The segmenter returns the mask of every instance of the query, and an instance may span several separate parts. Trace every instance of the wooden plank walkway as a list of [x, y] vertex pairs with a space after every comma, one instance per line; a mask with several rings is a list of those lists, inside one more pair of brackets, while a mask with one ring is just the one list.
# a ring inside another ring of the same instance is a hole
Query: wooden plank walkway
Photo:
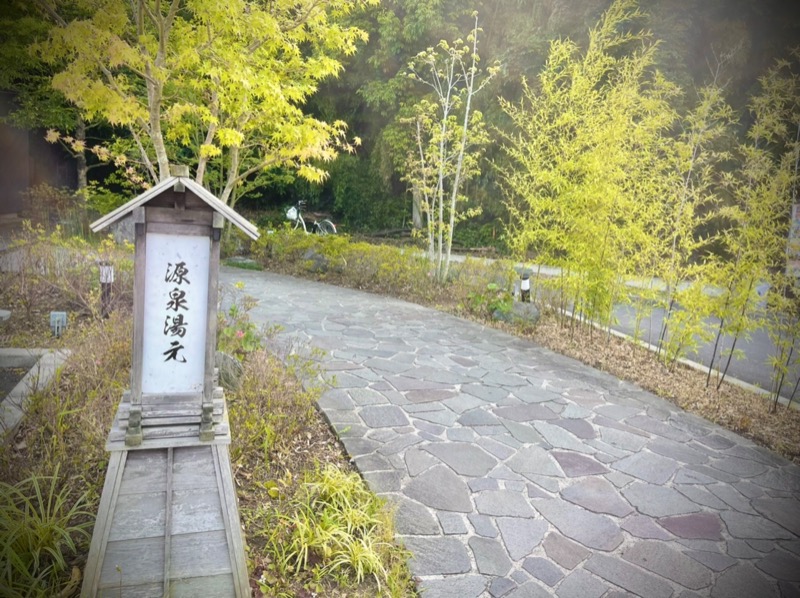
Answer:
[[232, 598], [250, 596], [244, 550], [227, 443], [201, 444], [197, 440], [193, 446], [167, 447], [112, 451], [84, 580], [82, 596], [118, 598], [184, 597]]

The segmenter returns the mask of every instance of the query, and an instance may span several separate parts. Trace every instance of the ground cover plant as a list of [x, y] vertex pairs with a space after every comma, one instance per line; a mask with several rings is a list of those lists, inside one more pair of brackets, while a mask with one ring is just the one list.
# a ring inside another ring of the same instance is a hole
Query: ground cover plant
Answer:
[[[544, 346], [631, 381], [687, 410], [734, 431], [795, 461], [800, 463], [800, 410], [775, 403], [759, 395], [689, 368], [674, 360], [665, 363], [661, 357], [640, 345], [635, 339], [621, 339], [583, 320], [566, 316], [560, 298], [560, 278], [533, 277], [532, 296], [540, 308], [541, 318], [536, 326], [500, 322], [493, 316], [509, 304], [517, 275], [511, 262], [468, 259], [454, 265], [447, 283], [437, 285], [428, 272], [423, 254], [408, 247], [375, 246], [362, 242], [349, 243], [347, 236], [315, 237], [284, 231], [263, 237], [253, 248], [253, 257], [267, 269], [400, 298], [437, 308], [527, 337]], [[647, 292], [638, 291], [620, 298], [634, 303], [646, 299]], [[395, 278], [378, 273], [401, 273]]]
[[[51, 387], [32, 394], [26, 416], [15, 432], [0, 445], [0, 597], [70, 597], [79, 592], [108, 459], [104, 446], [118, 402], [129, 383], [132, 327], [130, 281], [130, 248], [105, 252], [122, 274], [116, 281], [114, 310], [104, 318], [96, 285], [96, 253], [111, 243], [63, 238], [60, 234], [32, 230], [10, 253], [20, 251], [20, 270], [0, 274], [0, 304], [11, 307], [13, 317], [0, 325], [0, 346], [37, 346], [69, 349], [70, 357]], [[242, 365], [235, 389], [229, 390], [229, 413], [233, 431], [232, 460], [247, 544], [252, 587], [256, 596], [414, 596], [405, 552], [393, 543], [392, 510], [370, 492], [352, 469], [338, 441], [313, 404], [322, 387], [308, 382], [320, 374], [308, 357], [283, 360], [263, 348], [261, 341], [270, 331], [257, 330], [246, 315], [253, 302], [233, 288], [223, 293], [231, 298], [227, 309], [220, 313], [220, 346]], [[60, 339], [50, 336], [46, 312], [60, 307], [69, 311], [69, 325]], [[339, 523], [332, 528], [308, 516], [328, 503], [339, 509]], [[315, 543], [296, 533], [299, 520], [313, 537], [334, 536], [337, 545]]]

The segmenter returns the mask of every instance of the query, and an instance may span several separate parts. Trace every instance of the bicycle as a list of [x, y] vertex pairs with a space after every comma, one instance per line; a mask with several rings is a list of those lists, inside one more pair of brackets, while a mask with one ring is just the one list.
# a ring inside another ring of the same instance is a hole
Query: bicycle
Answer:
[[[289, 207], [286, 211], [286, 219], [295, 222], [294, 229], [301, 227], [307, 235], [309, 231], [301, 212], [305, 207], [306, 202], [301, 200], [294, 206]], [[337, 232], [335, 225], [328, 219], [323, 219], [319, 221], [313, 220], [312, 229], [314, 233], [319, 235], [336, 234]]]

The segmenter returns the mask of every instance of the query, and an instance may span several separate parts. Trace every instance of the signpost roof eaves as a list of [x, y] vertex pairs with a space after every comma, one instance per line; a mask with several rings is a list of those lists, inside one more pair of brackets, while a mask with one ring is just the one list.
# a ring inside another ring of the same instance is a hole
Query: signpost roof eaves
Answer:
[[232, 209], [199, 184], [189, 178], [172, 176], [154, 186], [130, 201], [95, 221], [89, 226], [93, 232], [97, 232], [125, 217], [136, 208], [140, 207], [161, 194], [177, 183], [181, 183], [188, 189], [213, 209], [221, 214], [243, 232], [255, 241], [260, 236], [257, 227]]

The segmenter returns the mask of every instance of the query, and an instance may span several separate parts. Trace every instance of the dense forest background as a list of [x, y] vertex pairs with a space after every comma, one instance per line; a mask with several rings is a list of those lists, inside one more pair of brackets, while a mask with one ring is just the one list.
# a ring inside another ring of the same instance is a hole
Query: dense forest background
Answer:
[[[411, 226], [411, 197], [406, 184], [399, 179], [398, 164], [406, 157], [395, 149], [396, 125], [404, 107], [419, 99], [426, 90], [403, 77], [403, 71], [415, 54], [443, 39], [456, 39], [470, 30], [473, 11], [477, 11], [481, 28], [480, 51], [482, 64], [499, 63], [501, 70], [475, 102], [490, 128], [502, 130], [509, 124], [497, 98], [516, 102], [521, 96], [523, 78], [534, 82], [546, 59], [550, 41], [565, 37], [585, 45], [590, 31], [612, 0], [385, 0], [353, 18], [370, 35], [369, 43], [346, 61], [342, 76], [323, 83], [308, 109], [326, 120], [341, 119], [348, 123], [350, 134], [360, 137], [363, 143], [355, 154], [345, 154], [324, 168], [331, 174], [324, 184], [311, 184], [288, 173], [264, 175], [264, 183], [247, 195], [239, 206], [247, 210], [261, 210], [305, 199], [313, 210], [331, 212], [347, 231], [380, 230]], [[788, 56], [788, 49], [800, 43], [800, 3], [780, 0], [643, 0], [639, 3], [645, 16], [638, 25], [651, 31], [658, 44], [655, 67], [685, 91], [680, 100], [690, 106], [696, 99], [694, 91], [710, 81], [718, 66], [729, 104], [746, 118], [746, 102], [757, 86], [757, 80], [777, 58]], [[480, 175], [469, 182], [465, 192], [474, 204], [483, 206], [482, 216], [462, 224], [456, 232], [457, 241], [472, 245], [492, 245], [499, 237], [504, 210], [495, 170], [486, 164], [504, 160], [498, 144], [489, 146]]]
[[[297, 160], [287, 160], [287, 165], [254, 172], [225, 190], [237, 189], [236, 206], [265, 225], [279, 225], [282, 207], [304, 199], [311, 210], [331, 214], [344, 232], [371, 232], [411, 228], [412, 198], [408, 183], [409, 114], [431, 89], [408, 78], [408, 66], [417, 54], [443, 40], [465, 39], [478, 17], [481, 66], [497, 65], [496, 74], [473, 102], [492, 141], [482, 151], [477, 175], [469, 175], [460, 191], [468, 200], [462, 211], [480, 206], [481, 214], [458, 224], [455, 244], [478, 246], [501, 245], [508, 197], [498, 178], [509, 162], [501, 138], [516, 127], [502, 101], [514, 105], [523, 99], [526, 80], [535, 89], [554, 40], [570, 39], [585, 49], [590, 31], [613, 2], [607, 0], [384, 0], [359, 3], [361, 9], [346, 13], [342, 25], [368, 33], [368, 41], [353, 42], [354, 52], [346, 52], [343, 41], [323, 49], [342, 63], [337, 77], [319, 74], [314, 93], [296, 102], [319, 123], [345, 123], [347, 138], [361, 140], [354, 152], [341, 151], [335, 160], [315, 159], [313, 169], [328, 176], [298, 176]], [[640, 0], [641, 17], [624, 26], [649, 31], [658, 48], [652, 65], [683, 92], [671, 99], [676, 114], [687, 114], [697, 103], [699, 90], [715, 79], [735, 113], [739, 138], [743, 138], [751, 123], [748, 102], [759, 91], [759, 80], [779, 58], [789, 58], [789, 49], [800, 45], [800, 3], [792, 0]], [[19, 106], [6, 118], [14, 126], [37, 130], [51, 142], [71, 140], [64, 144], [78, 163], [79, 187], [90, 185], [101, 212], [140, 190], [143, 179], [124, 175], [108, 158], [130, 152], [133, 142], [125, 127], [115, 126], [112, 119], [84, 105], [81, 113], [51, 87], [52, 76], [71, 60], [68, 51], [53, 59], [40, 47], [34, 60], [30, 50], [49, 35], [47, 2], [10, 2], [0, 13], [3, 21], [0, 87], [16, 94]], [[292, 66], [284, 74], [278, 53], [271, 64], [249, 66], [238, 57], [228, 59], [230, 85], [238, 85], [236, 68], [273, 68], [275, 79], [292, 81]], [[174, 137], [169, 150], [179, 159], [194, 160]], [[206, 184], [219, 194], [225, 183], [212, 178]], [[81, 10], [82, 3], [64, 2], [65, 12]], [[189, 120], [172, 129], [174, 134], [187, 136], [180, 126], [193, 126]], [[203, 123], [195, 122], [194, 137], [204, 133]], [[165, 109], [165, 116], [174, 120], [176, 108]], [[281, 152], [279, 134], [273, 151]], [[306, 48], [307, 59], [318, 50]]]

